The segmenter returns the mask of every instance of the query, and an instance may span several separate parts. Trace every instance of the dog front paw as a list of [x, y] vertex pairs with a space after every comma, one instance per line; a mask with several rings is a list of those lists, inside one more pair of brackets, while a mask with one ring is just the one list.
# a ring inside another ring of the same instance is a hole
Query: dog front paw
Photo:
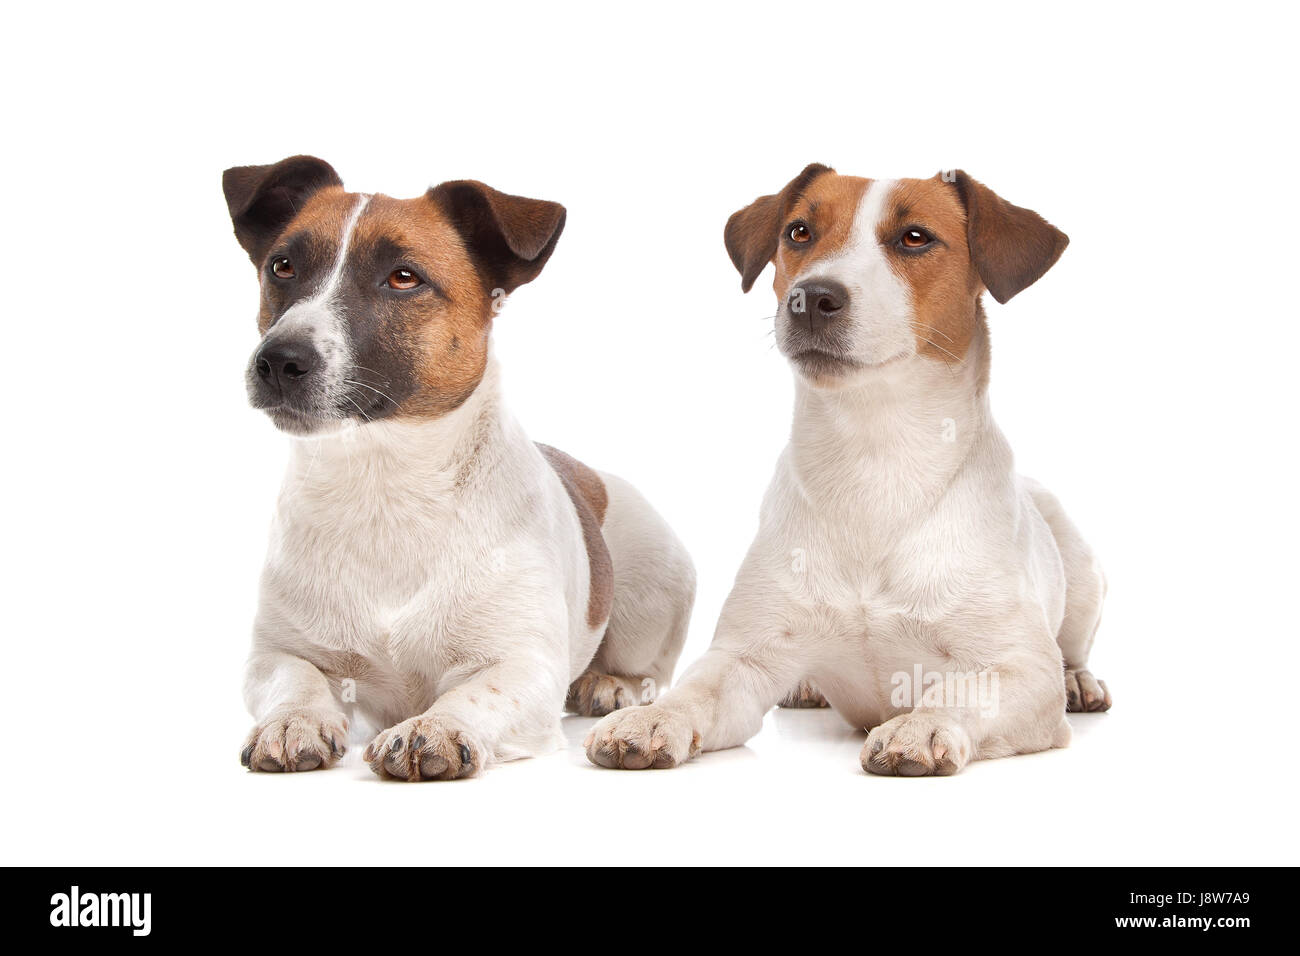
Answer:
[[342, 713], [310, 709], [288, 709], [273, 713], [255, 727], [246, 740], [240, 756], [241, 764], [253, 771], [272, 772], [297, 772], [328, 768], [346, 752], [347, 719]]
[[685, 719], [672, 711], [654, 704], [619, 710], [602, 719], [593, 729], [584, 744], [589, 760], [602, 767], [633, 770], [672, 768], [696, 755], [700, 747], [699, 736]]
[[950, 718], [938, 713], [911, 712], [897, 716], [873, 729], [861, 753], [861, 763], [864, 769], [872, 774], [906, 776], [951, 775], [961, 770], [969, 761], [973, 752], [973, 746], [966, 730]]
[[482, 769], [484, 752], [467, 731], [452, 725], [440, 717], [425, 714], [406, 720], [378, 734], [365, 750], [364, 757], [376, 774], [406, 781], [447, 780], [473, 776]]

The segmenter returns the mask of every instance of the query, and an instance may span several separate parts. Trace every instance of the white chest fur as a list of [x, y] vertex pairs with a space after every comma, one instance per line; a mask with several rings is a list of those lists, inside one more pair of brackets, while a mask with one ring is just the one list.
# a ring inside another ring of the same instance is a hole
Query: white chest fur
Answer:
[[[320, 439], [296, 442], [275, 518], [256, 627], [259, 644], [286, 649], [313, 662], [336, 685], [350, 680], [357, 705], [381, 721], [427, 707], [461, 668], [508, 653], [512, 635], [498, 633], [497, 607], [528, 604], [535, 595], [562, 595], [574, 633], [562, 621], [552, 640], [588, 640], [581, 613], [587, 589], [585, 558], [577, 517], [558, 479], [517, 425], [500, 411], [494, 366], [471, 398], [458, 410], [432, 423], [377, 422]], [[558, 646], [549, 650], [564, 656], [569, 648]]]
[[976, 363], [960, 370], [915, 357], [874, 374], [867, 385], [832, 391], [799, 386], [792, 436], [763, 504], [760, 533], [738, 580], [740, 617], [754, 616], [747, 626], [760, 627], [776, 608], [791, 635], [805, 635], [800, 653], [823, 693], [858, 726], [877, 723], [889, 715], [891, 680], [900, 672], [914, 669], [978, 671], [988, 665], [984, 636], [1002, 621], [1021, 613], [1042, 617], [1045, 633], [1059, 627], [1064, 583], [1052, 536], [1015, 473], [1010, 448], [992, 420], [984, 393], [971, 381]]

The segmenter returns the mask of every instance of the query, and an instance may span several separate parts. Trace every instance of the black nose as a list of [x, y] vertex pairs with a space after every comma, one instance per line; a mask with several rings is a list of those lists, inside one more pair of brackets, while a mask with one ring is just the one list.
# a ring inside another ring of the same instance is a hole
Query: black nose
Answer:
[[265, 343], [255, 357], [254, 363], [259, 377], [265, 383], [276, 387], [283, 393], [291, 392], [320, 362], [320, 356], [308, 339], [289, 339]]
[[815, 331], [826, 327], [837, 318], [848, 304], [849, 296], [844, 286], [835, 280], [818, 279], [803, 283], [792, 290], [789, 299], [789, 308], [796, 322], [805, 323], [810, 330]]

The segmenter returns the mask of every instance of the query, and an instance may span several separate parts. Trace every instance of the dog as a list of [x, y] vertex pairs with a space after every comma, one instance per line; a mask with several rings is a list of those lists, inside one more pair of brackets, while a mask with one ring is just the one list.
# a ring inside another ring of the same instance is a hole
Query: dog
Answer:
[[1106, 584], [1093, 553], [1050, 492], [1014, 472], [1011, 449], [991, 417], [988, 398], [989, 332], [981, 299], [985, 289], [1002, 304], [1040, 278], [1060, 257], [1069, 239], [1035, 212], [1011, 204], [960, 170], [929, 179], [873, 180], [842, 175], [814, 163], [776, 194], [765, 195], [729, 218], [724, 243], [747, 293], [769, 261], [775, 264], [776, 340], [796, 373], [793, 431], [762, 505], [759, 531], [740, 569], [708, 651], [653, 705], [620, 711], [601, 720], [586, 741], [587, 757], [600, 766], [630, 769], [673, 767], [702, 751], [738, 746], [758, 731], [764, 714], [786, 694], [807, 699], [810, 681], [853, 726], [869, 729], [860, 764], [870, 773], [911, 776], [956, 774], [971, 760], [1065, 747], [1071, 737], [1066, 711], [1109, 709], [1110, 691], [1086, 669]]
[[331, 767], [344, 753], [352, 720], [378, 730], [364, 756], [377, 775], [411, 781], [471, 777], [496, 762], [543, 753], [562, 744], [561, 712], [597, 715], [652, 699], [671, 679], [694, 601], [695, 574], [689, 556], [666, 523], [630, 484], [529, 439], [503, 407], [489, 333], [506, 294], [537, 277], [555, 249], [567, 216], [560, 204], [505, 194], [476, 181], [447, 181], [414, 200], [346, 192], [335, 169], [321, 159], [299, 155], [274, 164], [226, 169], [222, 182], [236, 237], [260, 274], [259, 340], [245, 373], [250, 402], [293, 438], [290, 462], [276, 511], [247, 668], [244, 698], [256, 722], [241, 750], [241, 763], [252, 771], [291, 772]]

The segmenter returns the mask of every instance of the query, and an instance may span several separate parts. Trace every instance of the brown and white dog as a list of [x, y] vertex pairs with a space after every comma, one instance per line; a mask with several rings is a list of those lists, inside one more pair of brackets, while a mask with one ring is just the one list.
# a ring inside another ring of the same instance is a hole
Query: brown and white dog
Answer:
[[871, 728], [860, 761], [870, 773], [908, 775], [953, 774], [973, 759], [1037, 751], [1069, 743], [1066, 710], [1106, 710], [1110, 693], [1086, 668], [1106, 584], [1087, 545], [1049, 491], [1015, 474], [1011, 450], [992, 418], [988, 401], [989, 335], [981, 300], [985, 288], [1003, 303], [1040, 278], [1062, 254], [1068, 238], [1034, 212], [1012, 205], [961, 171], [923, 180], [875, 180], [844, 176], [814, 163], [778, 193], [761, 198], [728, 220], [725, 244], [747, 292], [769, 261], [775, 263], [776, 339], [797, 374], [793, 432], [763, 504], [759, 530], [721, 615], [712, 647], [659, 702], [607, 716], [587, 740], [588, 758], [604, 767], [672, 767], [699, 752], [739, 745], [758, 731], [764, 713], [807, 678], [853, 726]]
[[590, 716], [649, 699], [669, 681], [684, 639], [695, 590], [692, 563], [671, 530], [629, 484], [529, 440], [501, 404], [489, 333], [502, 296], [537, 277], [556, 246], [566, 218], [562, 205], [503, 194], [475, 181], [448, 182], [410, 200], [346, 192], [336, 172], [323, 160], [299, 156], [271, 165], [228, 169], [222, 182], [237, 238], [258, 270], [261, 286], [258, 346], [246, 371], [250, 400], [294, 439], [263, 577], [244, 694], [255, 721], [240, 758], [253, 771], [303, 771], [331, 766], [342, 754], [352, 718], [379, 730], [364, 755], [376, 774], [411, 780], [473, 776], [491, 762], [541, 753], [563, 743], [559, 720], [564, 706]]

